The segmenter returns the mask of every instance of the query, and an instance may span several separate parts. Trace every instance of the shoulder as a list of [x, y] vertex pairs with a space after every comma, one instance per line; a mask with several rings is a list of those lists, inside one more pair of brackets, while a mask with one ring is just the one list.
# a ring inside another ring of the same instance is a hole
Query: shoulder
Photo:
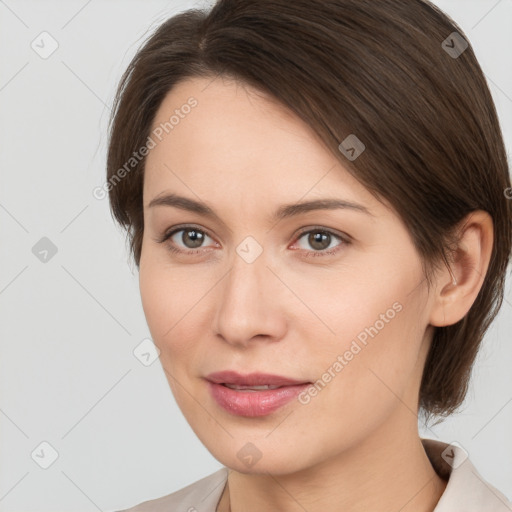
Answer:
[[222, 467], [221, 469], [183, 488], [168, 495], [141, 503], [131, 508], [117, 512], [170, 512], [176, 510], [183, 512], [214, 512], [219, 501], [226, 483], [228, 474], [228, 468]]
[[447, 485], [436, 507], [434, 512], [452, 512], [456, 511], [473, 512], [512, 512], [512, 504], [505, 495], [482, 477], [468, 457], [468, 453], [459, 445], [455, 443], [450, 444], [428, 439], [422, 439], [423, 446], [435, 470], [443, 479], [447, 480]]

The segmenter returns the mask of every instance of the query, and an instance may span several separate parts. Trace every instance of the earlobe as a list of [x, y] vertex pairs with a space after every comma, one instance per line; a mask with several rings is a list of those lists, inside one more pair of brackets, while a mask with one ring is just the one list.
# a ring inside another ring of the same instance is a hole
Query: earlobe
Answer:
[[494, 239], [492, 218], [487, 212], [480, 210], [469, 213], [459, 224], [460, 238], [452, 257], [451, 268], [446, 267], [438, 273], [429, 323], [435, 326], [446, 326], [455, 324], [465, 316], [475, 301], [483, 284], [490, 261]]

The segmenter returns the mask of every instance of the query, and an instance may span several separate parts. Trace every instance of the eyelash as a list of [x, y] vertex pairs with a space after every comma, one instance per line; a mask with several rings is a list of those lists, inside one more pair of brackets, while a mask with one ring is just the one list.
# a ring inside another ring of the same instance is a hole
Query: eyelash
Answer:
[[[314, 250], [308, 251], [304, 249], [299, 249], [299, 250], [308, 252], [311, 256], [319, 257], [335, 255], [341, 250], [344, 245], [348, 245], [352, 242], [347, 234], [343, 236], [328, 229], [317, 226], [313, 226], [303, 230], [297, 235], [295, 244], [298, 241], [306, 234], [311, 233], [318, 233], [327, 234], [335, 238], [339, 239], [342, 243], [334, 249], [329, 250], [315, 251]], [[191, 225], [184, 225], [174, 228], [170, 231], [166, 232], [161, 238], [157, 239], [157, 243], [164, 243], [169, 240], [172, 236], [181, 231], [192, 230], [197, 231], [213, 239], [213, 238], [207, 230]], [[170, 242], [166, 245], [170, 252], [177, 254], [190, 255], [195, 255], [206, 250], [204, 248], [184, 250], [178, 248]]]

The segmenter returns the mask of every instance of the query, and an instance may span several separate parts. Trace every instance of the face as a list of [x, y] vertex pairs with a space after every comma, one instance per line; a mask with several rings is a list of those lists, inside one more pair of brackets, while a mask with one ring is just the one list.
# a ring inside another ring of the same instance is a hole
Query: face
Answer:
[[[284, 474], [305, 469], [385, 433], [392, 422], [397, 436], [404, 421], [415, 421], [416, 400], [427, 347], [426, 327], [430, 302], [419, 256], [405, 227], [390, 207], [377, 200], [343, 168], [344, 155], [334, 156], [301, 120], [254, 89], [222, 79], [194, 79], [179, 83], [165, 98], [152, 125], [155, 131], [178, 110], [172, 129], [157, 138], [146, 160], [144, 187], [144, 232], [140, 265], [140, 287], [143, 307], [152, 338], [159, 349], [161, 363], [179, 407], [199, 439], [222, 464], [241, 472]], [[228, 370], [244, 375], [257, 372], [285, 377], [309, 384], [272, 391], [233, 391], [205, 379], [212, 373]], [[335, 207], [313, 209], [284, 207], [323, 200], [343, 201]], [[211, 212], [188, 209], [196, 201]], [[172, 195], [188, 199], [177, 204], [164, 197]], [[246, 455], [260, 460], [251, 466]]]

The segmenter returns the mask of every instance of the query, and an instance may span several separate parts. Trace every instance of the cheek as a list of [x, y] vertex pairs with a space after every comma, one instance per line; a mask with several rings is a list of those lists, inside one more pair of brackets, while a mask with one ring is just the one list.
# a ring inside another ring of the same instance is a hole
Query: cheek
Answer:
[[164, 285], [159, 277], [160, 274], [155, 267], [141, 260], [139, 275], [139, 285], [142, 304], [147, 323], [152, 335], [154, 342], [158, 345], [166, 332], [170, 326], [170, 311], [172, 311], [170, 288]]
[[206, 286], [204, 279], [194, 278], [194, 273], [181, 271], [146, 254], [145, 259], [141, 257], [141, 261], [139, 273], [139, 285], [142, 304], [146, 320], [154, 342], [160, 351], [160, 359], [165, 368], [180, 371], [186, 358], [188, 365], [193, 364], [195, 353], [199, 348], [198, 341], [205, 337], [206, 313], [204, 309], [207, 304], [205, 294], [211, 286]]
[[366, 274], [359, 273], [357, 278], [342, 276], [322, 292], [320, 302], [311, 305], [323, 313], [322, 320], [335, 332], [321, 342], [322, 352], [311, 350], [318, 379], [318, 396], [323, 395], [326, 399], [317, 401], [331, 404], [343, 415], [343, 409], [363, 415], [382, 414], [384, 410], [399, 402], [397, 396], [403, 396], [411, 387], [416, 378], [417, 366], [423, 339], [424, 322], [423, 313], [425, 303], [424, 288], [416, 286], [423, 280], [419, 266], [404, 266], [400, 269], [389, 267], [386, 275], [381, 271], [372, 274], [370, 265]]
[[146, 251], [141, 258], [139, 274], [139, 285], [142, 305], [148, 326], [152, 335], [152, 339], [162, 352], [161, 357], [163, 356], [163, 346], [166, 340], [173, 338], [180, 325], [179, 321], [185, 314], [184, 307], [187, 302], [186, 295], [186, 290], [175, 278], [176, 274], [166, 269]]
[[[147, 257], [144, 261], [141, 257], [139, 276], [139, 285], [142, 304], [147, 324], [153, 341], [160, 351], [160, 363], [164, 372], [172, 393], [180, 407], [185, 409], [193, 404], [187, 405], [187, 395], [183, 396], [182, 390], [187, 378], [184, 374], [185, 369], [193, 365], [195, 345], [190, 341], [190, 336], [196, 334], [188, 332], [185, 328], [189, 319], [187, 312], [190, 308], [186, 293], [181, 283], [177, 283], [171, 276], [177, 274], [161, 268], [155, 261], [152, 265]], [[193, 309], [188, 313], [193, 315]]]

